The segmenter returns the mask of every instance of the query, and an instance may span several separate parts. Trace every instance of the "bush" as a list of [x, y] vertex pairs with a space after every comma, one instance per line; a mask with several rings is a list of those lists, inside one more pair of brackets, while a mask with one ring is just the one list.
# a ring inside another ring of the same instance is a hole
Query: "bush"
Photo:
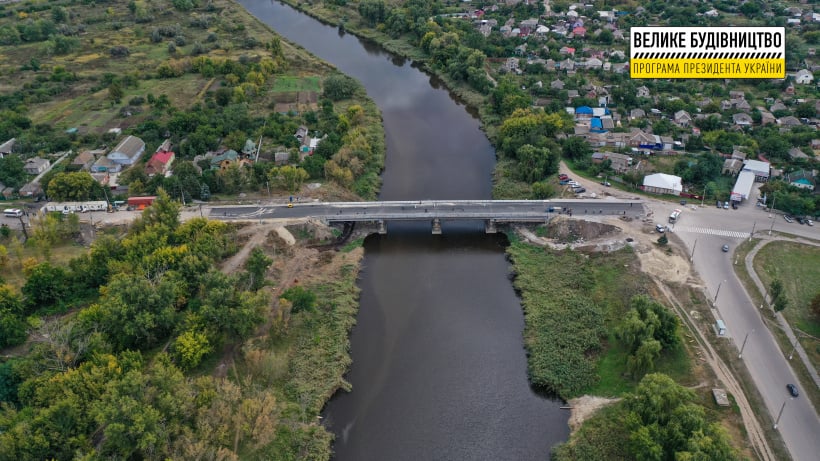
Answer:
[[125, 57], [129, 56], [130, 52], [130, 51], [127, 47], [123, 46], [113, 46], [109, 51], [111, 56], [114, 57]]
[[283, 293], [282, 298], [286, 299], [292, 303], [292, 312], [294, 313], [305, 310], [310, 310], [315, 306], [316, 300], [316, 296], [314, 293], [299, 286], [295, 286], [290, 288]]
[[359, 85], [354, 79], [344, 75], [333, 75], [325, 79], [323, 95], [331, 100], [337, 101], [351, 98]]

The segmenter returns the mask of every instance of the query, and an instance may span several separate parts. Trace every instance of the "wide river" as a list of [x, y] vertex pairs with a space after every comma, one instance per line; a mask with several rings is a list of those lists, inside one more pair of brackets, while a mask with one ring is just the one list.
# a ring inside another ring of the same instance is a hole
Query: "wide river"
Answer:
[[[482, 224], [449, 226], [445, 223], [442, 236], [431, 236], [429, 225], [388, 225], [388, 235], [367, 238], [360, 282], [362, 291], [358, 322], [351, 336], [353, 365], [347, 377], [354, 391], [336, 395], [326, 407], [324, 421], [337, 437], [334, 447], [336, 460], [546, 460], [552, 446], [568, 437], [567, 411], [559, 409], [561, 402], [538, 395], [529, 388], [522, 334], [524, 313], [508, 278], [509, 267], [504, 255], [504, 237], [484, 236]], [[494, 151], [475, 118], [443, 88], [437, 80], [414, 67], [412, 63], [272, 0], [239, 0], [243, 6], [285, 38], [300, 45], [361, 82], [383, 113], [387, 148], [381, 200], [446, 199], [482, 199], [491, 197], [491, 174], [495, 159]]]

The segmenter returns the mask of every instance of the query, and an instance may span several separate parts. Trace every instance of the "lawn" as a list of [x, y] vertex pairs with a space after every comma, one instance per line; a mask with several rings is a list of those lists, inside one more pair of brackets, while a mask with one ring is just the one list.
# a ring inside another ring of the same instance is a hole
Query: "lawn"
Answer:
[[275, 92], [291, 92], [306, 91], [321, 92], [320, 77], [316, 76], [301, 77], [295, 76], [274, 76], [270, 91]]
[[788, 242], [772, 242], [763, 247], [754, 258], [754, 269], [767, 288], [775, 278], [782, 281], [788, 301], [788, 307], [782, 312], [792, 327], [806, 333], [814, 338], [799, 335], [802, 344], [814, 366], [820, 364], [820, 340], [815, 338], [820, 338], [820, 319], [813, 316], [810, 307], [811, 300], [820, 290], [817, 282], [820, 278], [820, 247]]

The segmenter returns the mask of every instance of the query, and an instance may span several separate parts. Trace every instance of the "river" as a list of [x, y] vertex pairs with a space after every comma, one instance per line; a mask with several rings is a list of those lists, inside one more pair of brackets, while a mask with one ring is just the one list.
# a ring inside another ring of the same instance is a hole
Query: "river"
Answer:
[[[567, 414], [558, 400], [545, 398], [532, 391], [528, 384], [522, 334], [524, 315], [508, 277], [509, 267], [504, 254], [504, 237], [484, 235], [482, 223], [443, 226], [444, 236], [431, 236], [429, 225], [388, 224], [388, 235], [367, 238], [360, 280], [361, 300], [357, 324], [351, 336], [353, 365], [347, 377], [354, 391], [337, 394], [327, 405], [323, 421], [337, 436], [334, 446], [336, 460], [548, 460], [550, 447], [568, 437]], [[475, 118], [443, 88], [439, 81], [416, 68], [410, 61], [389, 54], [380, 47], [323, 24], [287, 6], [271, 0], [239, 0], [242, 5], [285, 38], [300, 45], [360, 81], [383, 113], [387, 150], [381, 200], [458, 199], [491, 198], [491, 175], [495, 160], [494, 151]]]

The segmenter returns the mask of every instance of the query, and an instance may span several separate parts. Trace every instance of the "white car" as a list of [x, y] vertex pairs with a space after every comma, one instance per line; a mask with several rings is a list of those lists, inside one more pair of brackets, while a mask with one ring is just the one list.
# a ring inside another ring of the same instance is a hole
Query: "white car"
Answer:
[[572, 180], [567, 183], [567, 184], [571, 186], [579, 186], [581, 185], [577, 182], [573, 180]]
[[813, 226], [814, 224], [812, 220], [807, 218], [805, 221], [809, 226]]
[[659, 233], [663, 233], [666, 231], [666, 227], [661, 224], [657, 224], [656, 227], [656, 231]]

